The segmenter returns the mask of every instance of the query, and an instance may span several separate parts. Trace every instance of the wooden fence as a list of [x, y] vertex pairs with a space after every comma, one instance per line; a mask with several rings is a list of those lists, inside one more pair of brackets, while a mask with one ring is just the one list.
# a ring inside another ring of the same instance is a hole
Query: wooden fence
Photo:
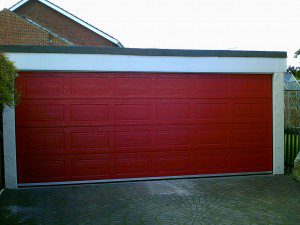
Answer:
[[294, 167], [294, 161], [296, 157], [299, 152], [300, 148], [300, 127], [285, 127], [284, 133], [285, 131], [284, 138], [285, 143], [284, 152], [284, 158], [285, 168], [287, 171], [291, 171]]

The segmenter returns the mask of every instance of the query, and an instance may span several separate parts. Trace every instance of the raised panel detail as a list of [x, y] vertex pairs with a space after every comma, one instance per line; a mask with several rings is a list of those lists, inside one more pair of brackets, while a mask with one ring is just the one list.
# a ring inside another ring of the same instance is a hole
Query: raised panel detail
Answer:
[[237, 169], [241, 169], [247, 171], [256, 171], [261, 169], [268, 170], [272, 170], [272, 169], [268, 164], [268, 160], [264, 154], [234, 154], [231, 159], [232, 164], [233, 168]]
[[187, 156], [180, 156], [176, 157], [174, 156], [172, 157], [162, 157], [158, 158], [158, 172], [166, 172], [170, 171], [177, 172], [187, 171], [189, 167], [189, 157]]
[[240, 118], [245, 119], [256, 119], [260, 118], [260, 119], [265, 117], [265, 105], [263, 104], [256, 104], [244, 103], [234, 104], [234, 117], [238, 119]]
[[197, 130], [197, 144], [200, 145], [227, 145], [229, 142], [229, 134], [228, 129], [212, 129], [206, 130], [208, 129], [204, 129], [202, 130]]
[[247, 145], [264, 146], [269, 145], [269, 135], [270, 134], [266, 135], [266, 129], [262, 128], [236, 128], [234, 131], [234, 143], [237, 145], [242, 145], [249, 146]]
[[72, 176], [85, 176], [89, 175], [100, 176], [108, 176], [110, 175], [110, 171], [109, 160], [107, 159], [99, 159], [87, 158], [85, 159], [76, 159], [72, 160]]
[[[197, 79], [197, 92], [202, 93], [220, 93], [224, 94], [227, 90], [227, 79], [221, 78], [218, 79], [214, 78], [199, 78], [201, 79]], [[199, 97], [201, 97], [200, 95]]]
[[202, 170], [206, 171], [213, 170], [223, 170], [229, 169], [228, 161], [228, 157], [225, 155], [216, 155], [218, 156], [210, 155], [206, 155], [208, 156], [203, 155], [202, 157], [202, 155], [198, 157], [197, 156], [193, 157], [192, 162], [193, 168], [195, 168], [198, 170]]
[[159, 146], [170, 145], [181, 145], [179, 146], [185, 145], [190, 145], [191, 135], [190, 131], [157, 131], [157, 143]]
[[116, 174], [120, 175], [123, 174], [132, 174], [147, 173], [151, 172], [151, 159], [145, 158], [137, 158], [134, 157], [130, 158], [122, 158], [116, 159]]
[[205, 120], [210, 119], [208, 120], [224, 119], [224, 120], [228, 118], [228, 104], [218, 103], [220, 104], [214, 103], [198, 103], [197, 106], [197, 119], [201, 120]]
[[36, 160], [29, 160], [31, 161], [27, 161], [27, 166], [24, 171], [26, 175], [30, 180], [30, 177], [43, 178], [51, 178], [64, 177], [66, 174], [65, 165], [65, 161], [63, 160]]
[[99, 149], [108, 148], [109, 146], [109, 136], [108, 132], [73, 132], [75, 133], [71, 133], [71, 145], [72, 149], [78, 149], [76, 150], [82, 149], [80, 150]]
[[90, 104], [92, 105], [85, 104], [81, 104], [79, 105], [72, 105], [71, 108], [72, 121], [81, 122], [81, 121], [85, 121], [94, 122], [94, 121], [101, 122], [107, 122], [109, 118], [109, 106], [106, 104]]
[[24, 122], [46, 122], [50, 121], [55, 122], [59, 121], [63, 122], [64, 120], [64, 109], [63, 105], [26, 105], [24, 106], [24, 110], [26, 113], [26, 121]]
[[[27, 137], [25, 140], [25, 149], [28, 150], [33, 151], [31, 150], [51, 149], [56, 150], [58, 149], [63, 150], [64, 148], [64, 133], [33, 133], [27, 132]], [[42, 154], [43, 152], [41, 151], [40, 153]]]
[[41, 94], [45, 93], [54, 94], [59, 94], [63, 92], [63, 80], [59, 77], [36, 76], [35, 76], [29, 76], [25, 78], [25, 89], [26, 93], [37, 93]]
[[117, 121], [119, 120], [123, 121], [124, 119], [125, 121], [132, 120], [150, 120], [151, 118], [151, 105], [146, 105], [141, 104], [137, 105], [131, 104], [117, 104], [119, 105], [115, 105], [115, 117]]
[[158, 104], [157, 107], [157, 115], [158, 119], [168, 120], [168, 119], [172, 120], [177, 119], [191, 119], [191, 105], [189, 104]]
[[108, 79], [110, 78], [103, 77], [88, 77], [90, 78], [82, 77], [73, 77], [71, 80], [71, 93], [74, 94], [88, 94], [92, 95], [99, 94], [103, 94], [107, 95], [108, 89]]
[[131, 95], [142, 96], [146, 96], [150, 94], [151, 92], [151, 88], [152, 78], [136, 77], [125, 77], [119, 78], [117, 77], [115, 81], [115, 90], [118, 97], [125, 97], [128, 95], [133, 96]]
[[122, 147], [141, 146], [149, 146], [150, 144], [150, 132], [148, 131], [117, 131], [116, 134], [116, 146], [118, 147]]
[[160, 92], [175, 92], [175, 93], [179, 91], [179, 92], [186, 91], [191, 91], [191, 80], [188, 78], [157, 78], [157, 91]]
[[239, 78], [233, 79], [233, 92], [242, 93], [263, 93], [265, 89], [265, 85], [264, 80], [258, 77], [259, 78], [250, 77], [252, 78], [247, 77]]

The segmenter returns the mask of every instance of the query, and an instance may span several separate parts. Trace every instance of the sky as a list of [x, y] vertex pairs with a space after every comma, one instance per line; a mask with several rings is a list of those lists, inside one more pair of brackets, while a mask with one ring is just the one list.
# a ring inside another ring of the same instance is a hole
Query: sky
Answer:
[[[288, 65], [300, 66], [300, 58], [294, 58], [294, 52], [300, 48], [300, 0], [49, 0], [53, 3], [118, 39], [125, 47], [140, 48], [196, 49], [251, 50], [288, 51]], [[0, 10], [10, 7], [19, 1], [17, 0], [0, 0]]]

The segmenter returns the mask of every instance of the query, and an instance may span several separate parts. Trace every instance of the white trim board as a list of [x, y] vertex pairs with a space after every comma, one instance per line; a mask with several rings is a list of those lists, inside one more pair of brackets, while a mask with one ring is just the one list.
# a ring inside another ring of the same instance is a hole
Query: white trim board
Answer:
[[254, 176], [271, 175], [273, 171], [264, 171], [260, 172], [247, 172], [235, 173], [213, 174], [192, 175], [170, 176], [152, 177], [134, 178], [130, 178], [110, 179], [94, 180], [76, 181], [54, 182], [32, 183], [23, 183], [18, 185], [18, 187], [31, 187], [42, 186], [63, 185], [67, 185], [86, 184], [105, 183], [126, 182], [147, 181], [163, 180], [180, 179], [186, 179], [207, 178], [223, 177], [240, 176]]
[[[123, 47], [121, 43], [116, 39], [107, 34], [91, 25], [82, 20], [68, 12], [59, 7], [52, 3], [48, 1], [44, 0], [37, 0], [40, 2], [44, 4], [58, 12], [69, 18], [85, 27], [99, 35], [112, 42], [120, 47]], [[13, 11], [20, 7], [29, 1], [30, 0], [22, 0], [10, 8], [11, 11]]]
[[12, 52], [7, 54], [11, 60], [15, 62], [16, 67], [20, 70], [27, 71], [75, 71], [98, 72], [104, 71], [107, 72], [166, 72], [189, 73], [266, 73], [272, 74], [275, 73], [282, 73], [286, 71], [286, 58], [266, 58], [244, 57], [187, 57], [165, 56], [150, 56], [95, 54], [78, 54], [56, 53], [14, 53]]

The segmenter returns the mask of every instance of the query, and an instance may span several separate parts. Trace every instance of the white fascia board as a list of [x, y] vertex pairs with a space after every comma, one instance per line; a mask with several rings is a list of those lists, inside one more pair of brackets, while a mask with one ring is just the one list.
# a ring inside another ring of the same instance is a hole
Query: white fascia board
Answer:
[[97, 71], [116, 72], [157, 72], [198, 73], [281, 73], [286, 71], [286, 58], [263, 58], [241, 57], [185, 57], [163, 56], [143, 56], [121, 55], [93, 54], [73, 54], [51, 53], [7, 53], [10, 59], [15, 62], [16, 67], [21, 71], [88, 71], [93, 72]]
[[[48, 6], [58, 12], [69, 18], [85, 27], [101, 36], [119, 46], [119, 47], [123, 47], [119, 42], [118, 40], [101, 31], [80, 19], [64, 10], [59, 7], [55, 5], [50, 2], [43, 0], [37, 0], [40, 2]], [[13, 11], [18, 8], [25, 4], [25, 3], [29, 1], [30, 0], [23, 0], [18, 3], [10, 8], [11, 11]]]

